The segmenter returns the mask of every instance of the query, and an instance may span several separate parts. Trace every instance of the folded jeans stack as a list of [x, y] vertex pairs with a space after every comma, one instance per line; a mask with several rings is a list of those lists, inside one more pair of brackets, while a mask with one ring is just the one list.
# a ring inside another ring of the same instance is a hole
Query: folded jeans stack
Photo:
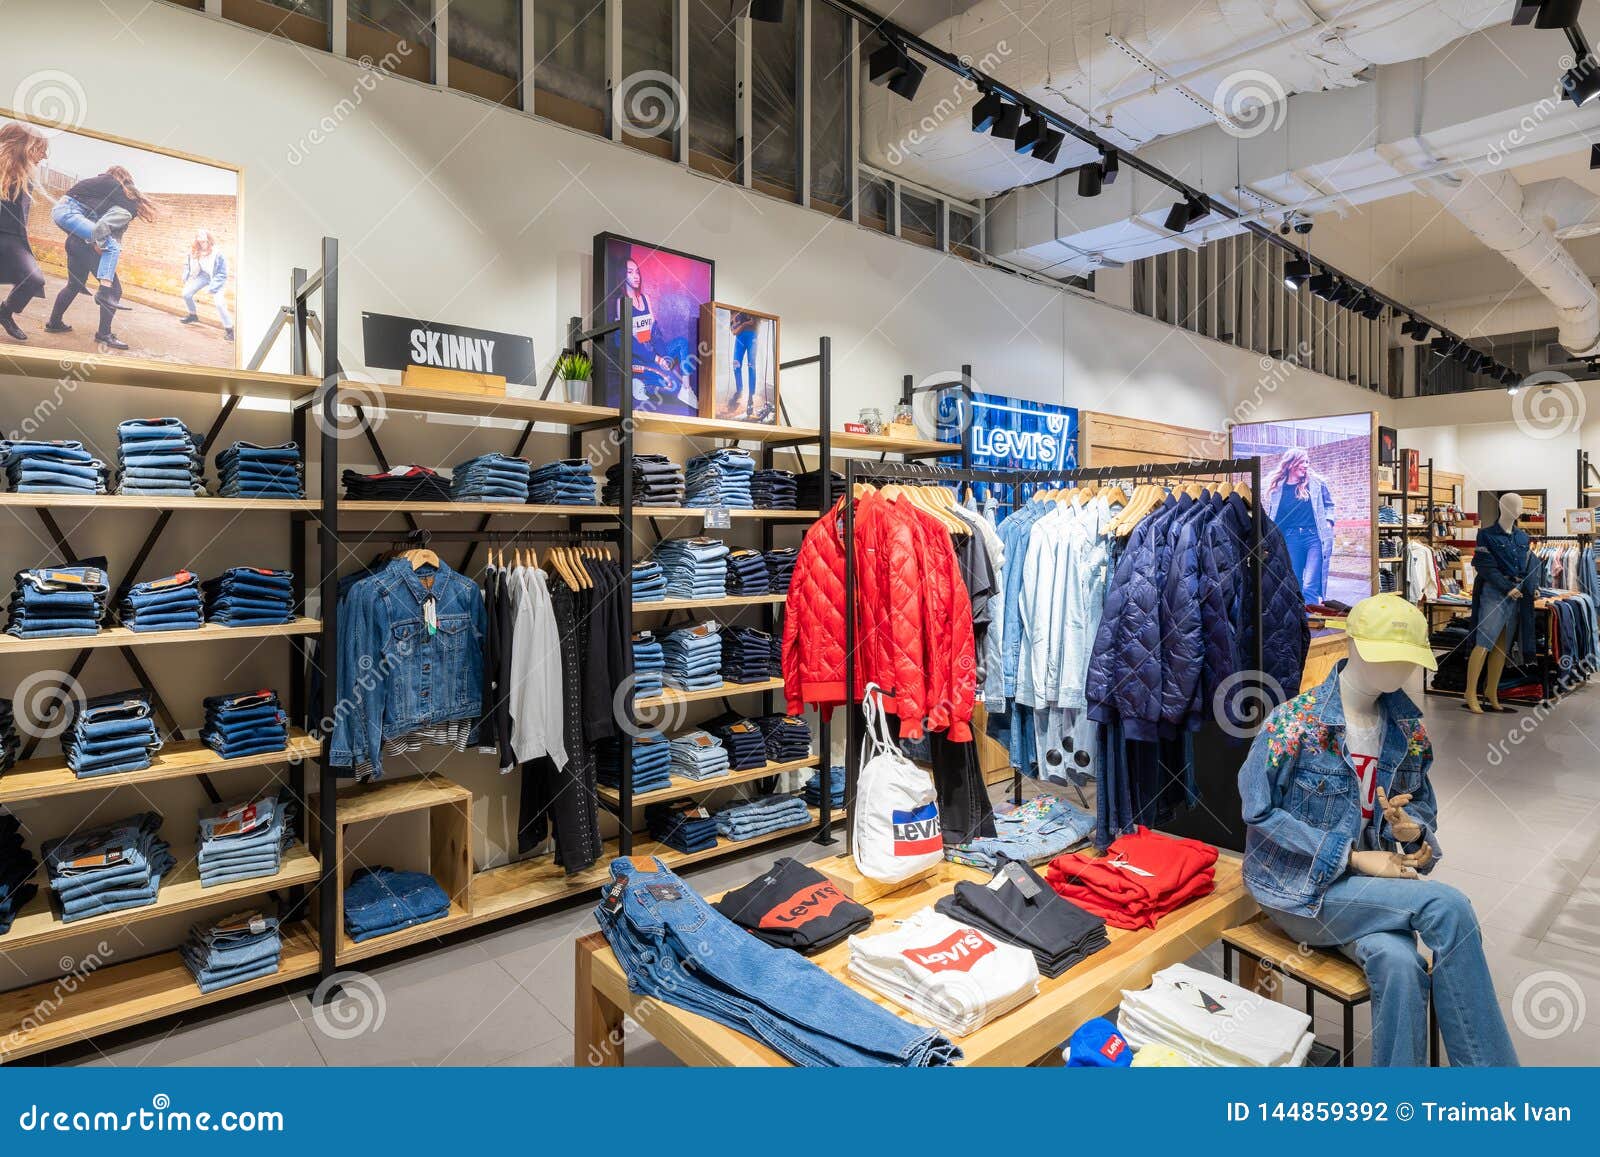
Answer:
[[86, 779], [143, 769], [151, 765], [153, 754], [163, 746], [154, 724], [149, 692], [141, 688], [101, 696], [88, 700], [75, 710], [61, 741], [68, 765], [78, 779]]
[[68, 440], [46, 441], [0, 439], [0, 463], [6, 471], [9, 488], [16, 493], [81, 494], [106, 494], [106, 466], [85, 449], [81, 442]]
[[268, 447], [241, 441], [233, 444], [218, 455], [219, 495], [230, 498], [271, 498], [296, 499], [304, 497], [303, 463], [299, 446], [294, 441]]
[[772, 510], [795, 510], [798, 506], [798, 485], [796, 475], [792, 472], [779, 469], [765, 469], [754, 472], [751, 481], [751, 497], [756, 508]]
[[994, 872], [1010, 861], [1039, 865], [1063, 854], [1089, 837], [1095, 829], [1095, 816], [1065, 801], [1048, 794], [1041, 794], [1023, 804], [1008, 808], [997, 808], [994, 817], [996, 834], [992, 837], [981, 837], [946, 849], [947, 859]]
[[760, 551], [742, 548], [730, 551], [726, 558], [726, 589], [730, 595], [749, 596], [765, 595], [770, 593], [770, 583], [765, 558]]
[[283, 853], [294, 845], [298, 806], [286, 787], [282, 792], [265, 794], [215, 806], [201, 813], [198, 820], [197, 858], [202, 887], [277, 875], [281, 868]]
[[282, 946], [278, 918], [248, 911], [194, 924], [179, 951], [202, 993], [209, 993], [275, 974], [279, 967]]
[[708, 732], [701, 729], [695, 729], [676, 736], [669, 741], [672, 773], [684, 779], [703, 781], [727, 776], [730, 772], [728, 753], [719, 740]]
[[1061, 898], [1030, 866], [1011, 861], [987, 884], [959, 881], [953, 892], [937, 901], [936, 910], [961, 924], [983, 931], [996, 939], [1031, 951], [1042, 975], [1054, 978], [1110, 944], [1104, 920]]
[[0, 774], [9, 769], [15, 764], [20, 748], [20, 740], [15, 727], [15, 716], [12, 701], [8, 699], [0, 699]]
[[[841, 765], [827, 769], [831, 808], [841, 809], [845, 803], [845, 770]], [[820, 808], [822, 801], [823, 770], [819, 769], [806, 782], [802, 795], [806, 803], [813, 808]]]
[[663, 601], [666, 597], [667, 582], [665, 573], [660, 564], [652, 558], [633, 563], [631, 575], [633, 601], [638, 602]]
[[776, 641], [772, 635], [755, 627], [725, 627], [722, 632], [722, 674], [727, 681], [738, 683], [756, 683], [782, 675], [775, 648]]
[[767, 758], [773, 762], [791, 762], [808, 758], [811, 754], [811, 730], [803, 718], [779, 713], [758, 716], [752, 720], [763, 734]]
[[666, 596], [675, 599], [719, 599], [727, 596], [727, 571], [726, 562], [729, 552], [727, 544], [719, 539], [702, 536], [693, 538], [667, 539], [655, 547], [654, 558], [662, 568], [667, 580]]
[[[798, 475], [796, 479], [798, 506], [803, 509], [825, 509], [828, 504], [823, 502], [821, 493], [822, 481], [822, 473], [819, 469]], [[845, 481], [844, 475], [836, 471], [829, 471], [830, 483], [829, 493], [831, 500], [836, 500], [843, 492]]]
[[119, 619], [122, 625], [137, 632], [189, 630], [199, 629], [203, 622], [200, 580], [192, 571], [182, 570], [168, 577], [138, 583], [131, 587], [119, 607]]
[[225, 759], [236, 759], [282, 751], [288, 746], [287, 717], [276, 692], [269, 688], [255, 691], [206, 697], [204, 701], [205, 723], [200, 735], [205, 744]]
[[530, 473], [528, 502], [540, 505], [596, 505], [596, 484], [591, 463], [586, 458], [561, 459], [541, 465]]
[[732, 509], [750, 509], [754, 507], [751, 484], [756, 462], [748, 450], [735, 447], [724, 447], [690, 459], [686, 468], [686, 505], [695, 508], [724, 507]]
[[768, 572], [768, 584], [769, 594], [788, 594], [798, 554], [798, 547], [773, 548], [765, 553], [764, 558]]
[[1117, 1026], [1136, 1051], [1156, 1044], [1170, 1048], [1195, 1067], [1295, 1067], [1303, 1065], [1314, 1041], [1310, 1016], [1267, 995], [1257, 993], [1180, 963], [1155, 973], [1147, 990], [1123, 991]]
[[[636, 454], [632, 460], [633, 502], [635, 506], [677, 507], [684, 505], [686, 485], [683, 467], [660, 454]], [[607, 480], [602, 492], [602, 501], [609, 505], [620, 505], [622, 463], [617, 463], [608, 468], [606, 474]]]
[[709, 850], [717, 845], [717, 824], [704, 807], [692, 800], [677, 800], [668, 803], [650, 804], [646, 810], [646, 820], [651, 836], [658, 841], [675, 850], [686, 854]]
[[118, 454], [119, 462], [117, 492], [124, 495], [190, 497], [206, 494], [201, 437], [176, 418], [129, 419], [118, 425]]
[[163, 818], [157, 811], [139, 813], [103, 827], [46, 842], [41, 850], [51, 889], [65, 923], [155, 904], [163, 876], [176, 865], [167, 843], [157, 836]]
[[761, 796], [735, 804], [716, 813], [715, 818], [718, 835], [736, 842], [755, 838], [809, 823], [811, 818], [809, 810], [802, 799], [796, 795], [776, 794]]
[[703, 624], [698, 626], [681, 628], [668, 634], [662, 644], [665, 666], [665, 678], [673, 687], [686, 691], [702, 691], [722, 686], [721, 662], [722, 648], [720, 628], [715, 624]]
[[490, 453], [472, 458], [455, 466], [452, 472], [451, 500], [457, 502], [497, 502], [528, 503], [531, 466], [528, 460], [496, 453]]
[[622, 776], [621, 759], [621, 742], [632, 742], [632, 790], [636, 794], [660, 790], [670, 786], [671, 748], [665, 736], [658, 731], [647, 731], [635, 736], [608, 737], [596, 744], [596, 773], [599, 784], [620, 789]]
[[18, 572], [15, 577], [15, 586], [8, 603], [7, 632], [22, 639], [90, 635], [97, 634], [106, 613], [110, 590], [103, 557], [72, 566], [35, 568]]
[[290, 571], [236, 566], [226, 571], [220, 576], [203, 582], [207, 621], [216, 625], [231, 627], [288, 624], [294, 619], [293, 576]]
[[811, 867], [789, 857], [781, 857], [756, 880], [726, 893], [713, 906], [723, 915], [772, 947], [814, 955], [851, 936], [870, 928], [874, 918], [870, 909], [845, 897], [833, 882]]
[[429, 874], [379, 867], [358, 869], [344, 893], [344, 918], [346, 931], [351, 940], [358, 943], [397, 932], [405, 928], [442, 919], [450, 913], [450, 897]]
[[730, 765], [734, 771], [752, 770], [765, 766], [768, 761], [765, 735], [755, 723], [747, 719], [735, 719], [727, 722], [708, 722], [707, 728], [719, 737], [729, 753]]
[[363, 475], [347, 468], [342, 475], [346, 499], [362, 501], [415, 502], [451, 502], [450, 481], [434, 469], [413, 465], [401, 465], [381, 473]]
[[649, 698], [660, 694], [664, 687], [665, 658], [662, 645], [652, 631], [640, 631], [633, 634], [634, 676], [634, 699]]
[[37, 894], [37, 887], [32, 881], [39, 864], [25, 848], [19, 822], [11, 815], [0, 811], [0, 937], [8, 932], [16, 915]]

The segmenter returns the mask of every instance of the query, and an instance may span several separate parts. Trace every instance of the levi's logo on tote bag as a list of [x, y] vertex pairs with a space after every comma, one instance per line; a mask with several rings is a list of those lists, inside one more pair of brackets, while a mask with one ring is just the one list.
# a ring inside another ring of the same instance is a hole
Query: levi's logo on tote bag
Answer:
[[937, 865], [943, 859], [943, 839], [932, 777], [907, 758], [893, 742], [877, 685], [869, 685], [862, 702], [866, 725], [863, 741], [863, 766], [859, 776], [854, 804], [852, 854], [856, 867], [866, 877], [884, 883], [898, 883]]

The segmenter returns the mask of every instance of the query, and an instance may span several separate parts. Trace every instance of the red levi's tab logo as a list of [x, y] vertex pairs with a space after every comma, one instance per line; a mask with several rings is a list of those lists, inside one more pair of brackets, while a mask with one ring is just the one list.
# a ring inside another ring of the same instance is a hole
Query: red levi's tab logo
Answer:
[[780, 928], [798, 926], [815, 919], [825, 917], [846, 900], [843, 895], [831, 881], [803, 888], [790, 897], [774, 906], [759, 919], [758, 928]]
[[938, 943], [928, 947], [902, 950], [902, 955], [931, 972], [955, 971], [969, 972], [976, 962], [995, 950], [995, 944], [974, 929], [961, 929]]
[[1122, 1054], [1126, 1047], [1124, 1039], [1119, 1036], [1109, 1036], [1098, 1051], [1108, 1060], [1114, 1060]]

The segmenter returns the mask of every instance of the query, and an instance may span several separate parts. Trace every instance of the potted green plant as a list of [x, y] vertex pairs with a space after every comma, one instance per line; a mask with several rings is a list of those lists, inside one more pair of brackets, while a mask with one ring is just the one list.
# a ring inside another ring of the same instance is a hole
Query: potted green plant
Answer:
[[567, 400], [571, 402], [587, 402], [589, 398], [589, 390], [592, 373], [592, 364], [591, 359], [581, 354], [568, 352], [561, 355], [557, 367], [558, 374], [565, 384]]

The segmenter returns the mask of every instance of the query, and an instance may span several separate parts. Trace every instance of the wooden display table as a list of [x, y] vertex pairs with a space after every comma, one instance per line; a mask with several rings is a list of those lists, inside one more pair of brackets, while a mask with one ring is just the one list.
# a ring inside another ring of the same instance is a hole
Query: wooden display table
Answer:
[[[1115, 1007], [1123, 989], [1143, 988], [1161, 968], [1183, 961], [1218, 940], [1222, 932], [1247, 921], [1260, 910], [1243, 885], [1240, 859], [1225, 852], [1217, 863], [1215, 892], [1162, 920], [1157, 928], [1130, 932], [1109, 928], [1110, 946], [1059, 977], [1041, 979], [1039, 996], [967, 1037], [957, 1038], [967, 1065], [1029, 1066], [1051, 1057], [1080, 1024]], [[595, 932], [577, 940], [575, 1064], [586, 1067], [620, 1066], [623, 1062], [623, 1019], [630, 1016], [687, 1065], [785, 1067], [789, 1062], [751, 1037], [693, 1013], [630, 993], [624, 972], [601, 933]], [[989, 875], [975, 869], [946, 863], [940, 876], [870, 905], [877, 918], [872, 932], [887, 931], [889, 921], [929, 906], [964, 879], [983, 883]], [[848, 944], [841, 943], [811, 959], [819, 966], [883, 1006], [904, 1015], [897, 1006], [847, 978]]]

